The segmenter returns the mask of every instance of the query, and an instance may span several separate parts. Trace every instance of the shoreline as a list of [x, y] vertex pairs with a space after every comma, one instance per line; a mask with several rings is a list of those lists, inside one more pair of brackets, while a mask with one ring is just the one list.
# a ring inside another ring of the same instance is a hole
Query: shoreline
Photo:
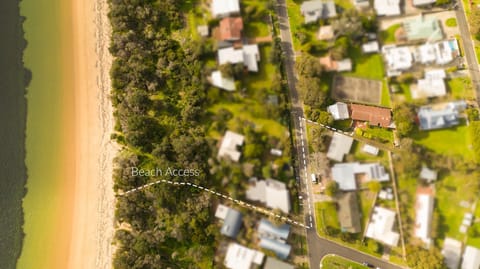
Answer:
[[109, 74], [112, 58], [108, 50], [110, 35], [110, 27], [107, 15], [108, 6], [106, 0], [72, 0], [73, 39], [75, 110], [75, 128], [77, 132], [75, 182], [71, 242], [69, 252], [67, 268], [97, 268], [107, 269], [112, 267], [114, 224], [115, 199], [113, 189], [113, 160], [117, 151], [114, 142], [110, 140], [110, 135], [113, 131], [113, 108], [110, 101], [110, 78]]

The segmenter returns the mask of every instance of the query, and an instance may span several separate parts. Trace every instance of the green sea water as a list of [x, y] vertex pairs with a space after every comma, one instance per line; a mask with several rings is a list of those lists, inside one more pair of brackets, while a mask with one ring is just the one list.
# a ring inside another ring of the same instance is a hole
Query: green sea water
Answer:
[[73, 100], [73, 88], [71, 87], [72, 61], [71, 14], [70, 4], [68, 0], [22, 0], [20, 6], [21, 14], [26, 17], [23, 27], [28, 45], [24, 53], [24, 65], [32, 72], [32, 79], [27, 91], [26, 154], [27, 180], [27, 193], [23, 201], [24, 217], [24, 225], [23, 230], [25, 234], [21, 255], [17, 264], [17, 268], [22, 269], [64, 268], [67, 260], [69, 234], [71, 215], [71, 196], [69, 190], [73, 189], [72, 178], [68, 178], [66, 171], [70, 164], [68, 147], [69, 139], [73, 139], [71, 128], [74, 113]]

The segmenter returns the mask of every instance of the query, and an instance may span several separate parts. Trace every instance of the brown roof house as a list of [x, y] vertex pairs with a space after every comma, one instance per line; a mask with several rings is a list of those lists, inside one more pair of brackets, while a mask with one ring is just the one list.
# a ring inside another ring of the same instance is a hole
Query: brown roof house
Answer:
[[387, 128], [391, 127], [392, 121], [391, 109], [371, 106], [356, 104], [351, 104], [350, 107], [351, 113], [351, 117], [353, 120], [369, 122], [370, 126], [371, 125]]
[[219, 28], [219, 34], [218, 38], [222, 41], [236, 41], [240, 40], [242, 36], [243, 26], [243, 21], [241, 17], [226, 17], [228, 18], [224, 18], [220, 21]]
[[346, 58], [341, 60], [335, 60], [330, 56], [332, 55], [327, 55], [327, 56], [319, 58], [320, 65], [327, 71], [334, 71], [339, 72], [352, 71], [352, 62], [350, 58]]

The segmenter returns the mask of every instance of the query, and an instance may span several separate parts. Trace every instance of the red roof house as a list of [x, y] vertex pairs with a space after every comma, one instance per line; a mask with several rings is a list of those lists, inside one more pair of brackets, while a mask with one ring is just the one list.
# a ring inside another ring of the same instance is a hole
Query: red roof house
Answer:
[[392, 119], [391, 110], [387, 108], [384, 108], [364, 105], [354, 104], [350, 104], [351, 113], [351, 117], [353, 120], [364, 121], [369, 122], [370, 125], [378, 126], [388, 128], [391, 124]]
[[220, 21], [219, 30], [219, 39], [223, 41], [233, 41], [240, 40], [242, 35], [243, 27], [243, 21], [241, 17], [226, 17], [228, 18], [224, 18]]

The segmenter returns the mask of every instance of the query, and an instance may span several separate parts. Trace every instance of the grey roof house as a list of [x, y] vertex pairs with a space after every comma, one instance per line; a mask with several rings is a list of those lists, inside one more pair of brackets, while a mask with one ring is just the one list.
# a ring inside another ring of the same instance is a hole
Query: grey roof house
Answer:
[[421, 130], [432, 130], [436, 129], [447, 128], [458, 125], [460, 122], [459, 120], [460, 112], [464, 110], [467, 105], [465, 101], [456, 101], [452, 102], [434, 105], [424, 106], [420, 107], [418, 113], [418, 117]]
[[217, 208], [215, 215], [218, 218], [223, 220], [223, 224], [221, 228], [220, 233], [231, 238], [236, 238], [239, 232], [242, 225], [242, 214], [238, 211], [220, 204]]
[[267, 257], [265, 265], [263, 269], [294, 269], [294, 266], [278, 260], [274, 258], [270, 257]]
[[276, 180], [270, 179], [262, 180], [258, 180], [255, 178], [251, 178], [249, 181], [250, 185], [247, 190], [246, 195], [247, 199], [255, 201], [259, 201], [266, 204], [266, 206], [275, 209], [279, 209], [286, 213], [290, 212], [290, 196], [289, 191], [285, 184], [285, 183]]
[[338, 162], [342, 162], [343, 160], [345, 155], [346, 155], [350, 152], [353, 142], [353, 138], [349, 136], [348, 136], [338, 133], [335, 132], [332, 137], [332, 138], [327, 154], [327, 158]]
[[305, 23], [309, 23], [314, 22], [320, 19], [326, 19], [334, 17], [337, 15], [334, 0], [312, 0], [310, 1], [306, 1], [302, 3], [301, 8], [301, 12], [305, 19]]
[[348, 119], [351, 117], [350, 116], [347, 103], [340, 102], [338, 102], [334, 104], [327, 107], [327, 111], [331, 114], [334, 120], [343, 120]]
[[280, 226], [276, 226], [270, 222], [266, 219], [261, 219], [257, 230], [260, 241], [260, 247], [270, 250], [276, 253], [277, 257], [281, 259], [286, 259], [290, 253], [291, 249], [290, 245], [286, 243], [288, 237], [290, 232], [290, 225], [284, 224]]
[[331, 170], [332, 172], [332, 179], [339, 184], [339, 190], [348, 191], [352, 191], [357, 189], [357, 176], [358, 176], [367, 182], [373, 180], [381, 182], [389, 181], [390, 177], [383, 166], [378, 163], [369, 163], [361, 164], [357, 162], [353, 162], [351, 163], [338, 163], [333, 166]]
[[280, 242], [280, 241], [267, 238], [262, 238], [261, 237], [259, 246], [262, 248], [273, 251], [277, 256], [279, 258], [284, 260], [285, 259], [289, 256], [291, 249], [291, 245]]

